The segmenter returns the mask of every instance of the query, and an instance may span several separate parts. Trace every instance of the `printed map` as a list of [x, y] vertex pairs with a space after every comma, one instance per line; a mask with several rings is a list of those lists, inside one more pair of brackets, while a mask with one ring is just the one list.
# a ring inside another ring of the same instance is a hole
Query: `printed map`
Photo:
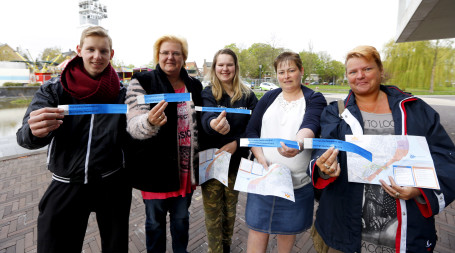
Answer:
[[205, 182], [211, 179], [215, 179], [219, 181], [226, 186], [228, 186], [228, 177], [229, 165], [231, 157], [230, 153], [223, 151], [215, 156], [215, 154], [219, 149], [209, 149], [199, 152], [199, 184], [203, 184]]
[[373, 154], [373, 161], [371, 162], [355, 153], [347, 152], [348, 178], [349, 182], [355, 182], [371, 184], [380, 184], [379, 180], [381, 179], [390, 184], [388, 176], [391, 176], [398, 185], [426, 188], [439, 189], [439, 186], [433, 161], [425, 137], [404, 135], [366, 135], [360, 136], [346, 135], [346, 141], [359, 146], [369, 151]]
[[271, 195], [281, 197], [295, 202], [292, 179], [290, 170], [285, 166], [278, 164], [273, 164], [269, 166], [269, 170], [265, 170], [261, 164], [242, 158], [234, 188], [235, 190], [263, 195]]

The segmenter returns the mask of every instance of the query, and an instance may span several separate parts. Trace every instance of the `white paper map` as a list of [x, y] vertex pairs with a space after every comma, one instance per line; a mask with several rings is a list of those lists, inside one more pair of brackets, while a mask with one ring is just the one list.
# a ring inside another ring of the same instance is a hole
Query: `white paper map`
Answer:
[[269, 171], [265, 170], [261, 164], [252, 161], [244, 158], [242, 158], [240, 164], [239, 169], [234, 187], [234, 190], [264, 195], [271, 195], [281, 197], [295, 202], [292, 179], [290, 170], [283, 165], [277, 164], [273, 164], [269, 166]]
[[380, 178], [390, 185], [389, 177], [390, 175], [399, 186], [410, 186], [424, 188], [439, 189], [439, 183], [437, 178], [434, 164], [425, 137], [405, 135], [364, 135], [360, 136], [346, 135], [346, 141], [353, 143], [373, 153], [373, 161], [371, 162], [355, 153], [347, 152], [348, 178], [349, 182], [357, 182], [371, 184], [380, 184]]
[[230, 153], [223, 151], [215, 156], [215, 153], [219, 150], [214, 148], [206, 150], [199, 152], [199, 184], [202, 184], [207, 181], [211, 179], [215, 179], [219, 181], [226, 186], [228, 186], [228, 179], [229, 165], [231, 157]]

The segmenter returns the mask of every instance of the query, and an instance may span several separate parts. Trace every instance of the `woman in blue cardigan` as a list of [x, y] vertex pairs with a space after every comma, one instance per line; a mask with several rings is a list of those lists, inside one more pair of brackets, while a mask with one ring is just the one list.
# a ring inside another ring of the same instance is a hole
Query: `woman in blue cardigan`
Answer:
[[[278, 234], [278, 252], [291, 252], [297, 234], [302, 232], [311, 226], [313, 218], [314, 195], [311, 180], [305, 172], [311, 155], [311, 150], [304, 150], [300, 153], [298, 149], [289, 148], [283, 144], [281, 148], [267, 148], [255, 147], [251, 149], [257, 161], [266, 168], [273, 163], [278, 163], [290, 168], [294, 188], [295, 202], [273, 196], [264, 196], [256, 194], [248, 194], [246, 210], [246, 223], [250, 229], [249, 234], [247, 252], [266, 252], [269, 234]], [[302, 142], [304, 138], [313, 138], [319, 134], [320, 127], [319, 120], [323, 109], [326, 105], [326, 101], [322, 94], [313, 91], [301, 84], [303, 72], [302, 62], [298, 54], [290, 52], [284, 52], [276, 58], [274, 65], [278, 80], [281, 88], [267, 92], [258, 103], [247, 128], [246, 138], [280, 138]]]

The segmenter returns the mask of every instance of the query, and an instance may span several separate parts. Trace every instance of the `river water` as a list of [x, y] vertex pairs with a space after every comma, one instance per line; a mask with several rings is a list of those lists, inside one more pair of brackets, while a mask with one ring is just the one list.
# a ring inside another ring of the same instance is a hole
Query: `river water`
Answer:
[[0, 138], [10, 136], [14, 136], [21, 125], [22, 124], [22, 120], [28, 105], [16, 105], [10, 102], [16, 99], [8, 98], [0, 98]]

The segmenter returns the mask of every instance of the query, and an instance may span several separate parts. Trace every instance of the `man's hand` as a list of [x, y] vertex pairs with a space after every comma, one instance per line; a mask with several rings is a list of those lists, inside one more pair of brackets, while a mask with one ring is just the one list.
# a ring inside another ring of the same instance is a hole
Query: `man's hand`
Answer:
[[32, 134], [37, 137], [42, 138], [47, 136], [51, 132], [57, 129], [63, 123], [62, 119], [64, 118], [63, 112], [65, 111], [63, 109], [57, 108], [46, 107], [31, 112], [28, 121]]

